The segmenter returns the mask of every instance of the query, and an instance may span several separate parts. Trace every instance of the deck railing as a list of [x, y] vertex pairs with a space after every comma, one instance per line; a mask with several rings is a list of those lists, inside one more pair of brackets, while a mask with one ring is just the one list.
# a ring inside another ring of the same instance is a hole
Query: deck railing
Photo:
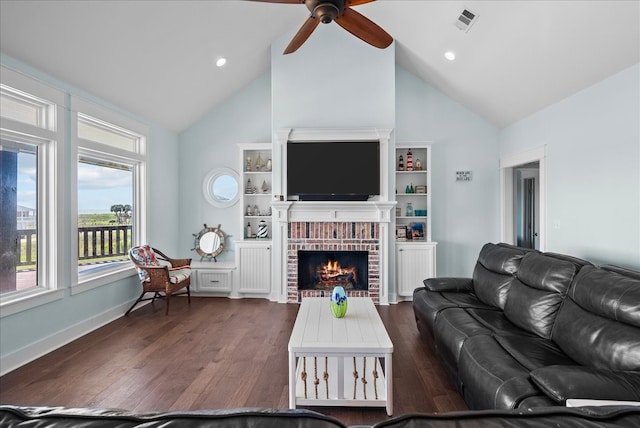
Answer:
[[[131, 245], [131, 237], [132, 225], [125, 225], [113, 226], [78, 227], [78, 238], [79, 260], [105, 259], [112, 258], [125, 257]], [[36, 261], [36, 245], [37, 229], [22, 229], [17, 231], [18, 237], [18, 261], [17, 266], [23, 266], [34, 265]]]

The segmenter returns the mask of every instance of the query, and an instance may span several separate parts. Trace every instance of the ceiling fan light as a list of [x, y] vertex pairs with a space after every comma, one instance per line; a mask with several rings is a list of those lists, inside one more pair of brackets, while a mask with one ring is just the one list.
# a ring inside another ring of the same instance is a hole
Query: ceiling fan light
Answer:
[[313, 16], [319, 19], [322, 23], [326, 24], [330, 23], [340, 14], [340, 10], [337, 6], [333, 4], [328, 2], [324, 2], [316, 6], [313, 10]]

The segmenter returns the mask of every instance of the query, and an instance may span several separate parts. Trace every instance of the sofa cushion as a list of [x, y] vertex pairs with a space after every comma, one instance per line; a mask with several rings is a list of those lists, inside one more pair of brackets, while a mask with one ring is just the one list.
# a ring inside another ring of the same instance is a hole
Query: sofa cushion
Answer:
[[531, 396], [541, 395], [540, 391], [529, 381], [529, 370], [512, 357], [492, 336], [479, 335], [470, 337], [465, 341], [461, 351], [458, 364], [460, 378], [463, 385], [463, 396], [465, 401], [471, 409], [505, 409], [518, 407], [520, 401]]
[[640, 370], [640, 280], [633, 275], [628, 275], [624, 272], [587, 266], [578, 273], [558, 314], [552, 334], [553, 341], [569, 356], [578, 363], [590, 367], [613, 370]]
[[503, 309], [509, 289], [522, 259], [527, 252], [536, 250], [529, 250], [501, 243], [499, 244], [487, 243], [481, 249], [473, 274], [473, 280], [474, 292], [482, 302], [490, 306]]
[[517, 326], [507, 319], [503, 312], [498, 310], [489, 310], [473, 308], [467, 310], [470, 315], [487, 328], [491, 330], [494, 335], [514, 335], [530, 337], [538, 337], [533, 334], [526, 331]]
[[88, 428], [92, 427], [109, 428], [201, 428], [209, 427], [224, 428], [254, 427], [293, 428], [305, 427], [310, 428], [347, 428], [347, 426], [337, 419], [310, 410], [300, 409], [239, 408], [231, 409], [198, 410], [177, 412], [136, 413], [118, 409], [46, 407], [24, 407], [0, 405], [0, 426], [4, 427], [78, 428]]
[[435, 327], [435, 345], [441, 361], [445, 364], [447, 370], [460, 387], [458, 380], [458, 362], [461, 348], [468, 337], [479, 335], [491, 335], [492, 331], [484, 326], [471, 316], [463, 308], [451, 308], [444, 311], [436, 318]]
[[536, 253], [529, 253], [524, 256], [516, 274], [517, 280], [513, 281], [504, 308], [505, 314], [510, 321], [522, 328], [543, 338], [549, 339], [561, 303], [573, 279], [582, 266], [588, 265], [589, 262], [548, 253], [542, 254]]
[[574, 398], [581, 398], [632, 401], [640, 401], [640, 373], [591, 369], [583, 366], [552, 365], [544, 367], [531, 371], [531, 377], [534, 383], [551, 398], [557, 402], [564, 405], [567, 399]]
[[538, 337], [532, 337], [513, 335], [506, 336], [496, 336], [495, 339], [508, 353], [522, 365], [528, 369], [531, 370], [550, 365], [575, 365], [575, 362], [567, 356], [550, 340], [543, 339]]
[[[491, 307], [483, 303], [473, 294], [465, 292], [458, 293], [454, 292], [443, 292], [429, 291], [427, 288], [421, 287], [414, 290], [413, 297], [413, 308], [419, 330], [426, 329], [429, 334], [433, 337], [435, 320], [441, 311], [451, 308], [473, 308], [492, 309]], [[499, 308], [493, 308], [496, 312]]]
[[640, 276], [638, 272], [612, 267], [604, 267], [600, 269], [591, 269], [580, 278], [580, 282], [571, 290], [570, 296], [578, 305], [592, 313], [614, 320], [635, 326], [640, 328]]
[[640, 407], [624, 406], [611, 406], [570, 408], [555, 406], [549, 407], [530, 408], [526, 411], [513, 409], [507, 410], [462, 411], [431, 414], [410, 414], [397, 416], [375, 424], [371, 428], [501, 428], [505, 427], [516, 428], [547, 428], [551, 427], [574, 428], [627, 428], [640, 426]]

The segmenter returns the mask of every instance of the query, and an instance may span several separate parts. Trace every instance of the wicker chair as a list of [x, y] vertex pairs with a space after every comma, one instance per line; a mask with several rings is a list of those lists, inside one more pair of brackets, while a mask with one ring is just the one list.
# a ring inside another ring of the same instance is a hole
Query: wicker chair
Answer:
[[[191, 259], [172, 259], [160, 251], [147, 245], [134, 247], [129, 250], [129, 258], [134, 264], [137, 270], [143, 290], [141, 294], [134, 304], [127, 310], [126, 315], [140, 302], [150, 300], [155, 301], [156, 298], [164, 298], [166, 303], [166, 308], [165, 315], [168, 315], [170, 299], [172, 295], [188, 294], [188, 303], [190, 304], [190, 293]], [[186, 287], [186, 292], [178, 293], [175, 292]], [[152, 297], [144, 297], [146, 293], [154, 293]]]

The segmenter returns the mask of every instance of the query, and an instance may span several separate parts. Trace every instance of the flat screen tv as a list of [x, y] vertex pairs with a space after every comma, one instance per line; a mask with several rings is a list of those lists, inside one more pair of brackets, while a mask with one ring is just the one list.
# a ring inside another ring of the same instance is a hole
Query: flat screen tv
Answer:
[[288, 199], [326, 201], [366, 201], [370, 196], [380, 195], [380, 141], [332, 141], [330, 142], [287, 142], [287, 187]]

